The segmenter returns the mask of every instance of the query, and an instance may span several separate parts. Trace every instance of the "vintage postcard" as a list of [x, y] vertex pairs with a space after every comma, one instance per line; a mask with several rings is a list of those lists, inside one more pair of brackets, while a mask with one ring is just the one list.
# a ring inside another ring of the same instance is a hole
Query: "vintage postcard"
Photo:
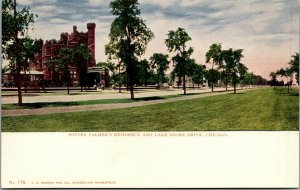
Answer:
[[299, 12], [300, 4], [298, 0], [247, 0], [243, 1], [233, 0], [69, 0], [2, 0], [1, 93], [1, 188], [295, 188], [299, 187]]

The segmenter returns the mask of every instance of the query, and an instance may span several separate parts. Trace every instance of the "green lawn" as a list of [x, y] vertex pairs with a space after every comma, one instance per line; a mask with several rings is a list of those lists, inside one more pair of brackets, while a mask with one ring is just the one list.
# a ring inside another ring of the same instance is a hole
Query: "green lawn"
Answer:
[[287, 95], [287, 89], [281, 88], [274, 89], [270, 88], [264, 88], [248, 91], [244, 91], [238, 94], [225, 94], [188, 100], [132, 108], [102, 111], [92, 111], [56, 114], [36, 116], [6, 117], [2, 118], [2, 131], [9, 131], [36, 132], [45, 131], [50, 132], [101, 131], [201, 131], [214, 130], [221, 131], [244, 130], [298, 130], [299, 117], [299, 94], [298, 90], [293, 90], [291, 95]]

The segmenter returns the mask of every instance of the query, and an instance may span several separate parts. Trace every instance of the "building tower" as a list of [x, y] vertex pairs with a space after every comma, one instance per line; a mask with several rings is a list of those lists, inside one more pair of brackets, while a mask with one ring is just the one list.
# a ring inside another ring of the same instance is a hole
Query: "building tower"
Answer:
[[91, 65], [88, 66], [94, 66], [96, 65], [95, 56], [95, 32], [96, 24], [94, 23], [89, 23], [87, 24], [88, 34], [88, 40], [87, 44], [89, 49], [90, 49], [92, 56], [92, 60]]

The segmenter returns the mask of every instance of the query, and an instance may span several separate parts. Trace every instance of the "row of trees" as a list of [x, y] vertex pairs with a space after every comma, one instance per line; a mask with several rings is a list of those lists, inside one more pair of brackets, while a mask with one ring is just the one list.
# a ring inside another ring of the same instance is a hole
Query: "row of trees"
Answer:
[[286, 84], [285, 84], [288, 88], [288, 94], [290, 93], [290, 89], [292, 85], [293, 81], [293, 77], [295, 73], [296, 82], [299, 84], [299, 53], [295, 53], [292, 57], [289, 63], [289, 67], [285, 68], [282, 68], [274, 72], [271, 72], [270, 75], [271, 78], [270, 85], [275, 87], [280, 85], [280, 83], [277, 79], [278, 76], [283, 77], [285, 77], [286, 81]]
[[[113, 0], [110, 4], [111, 14], [115, 15], [116, 17], [112, 24], [109, 36], [111, 41], [105, 47], [109, 62], [117, 62], [117, 67], [119, 71], [119, 87], [121, 79], [121, 66], [126, 74], [127, 83], [130, 89], [132, 99], [134, 99], [134, 91], [133, 93], [134, 84], [140, 84], [142, 77], [145, 85], [151, 74], [149, 68], [155, 69], [156, 75], [159, 83], [165, 82], [165, 72], [169, 67], [168, 55], [156, 53], [150, 58], [150, 63], [146, 60], [139, 61], [139, 59], [145, 52], [147, 45], [154, 36], [152, 32], [146, 25], [144, 21], [140, 17], [140, 12], [138, 0]], [[187, 42], [191, 41], [191, 38], [183, 28], [179, 28], [174, 31], [169, 31], [168, 36], [165, 42], [167, 48], [170, 53], [175, 54], [171, 58], [174, 68], [171, 74], [172, 78], [178, 77], [179, 83], [183, 83], [184, 94], [186, 94], [186, 76], [192, 77], [193, 82], [199, 85], [205, 76], [214, 90], [214, 84], [223, 79], [227, 91], [227, 86], [229, 82], [233, 84], [234, 88], [234, 93], [236, 93], [236, 87], [238, 83], [251, 84], [255, 80], [264, 80], [252, 73], [248, 73], [248, 68], [240, 61], [243, 57], [243, 49], [234, 50], [231, 48], [227, 50], [222, 50], [221, 44], [212, 44], [209, 50], [206, 54], [206, 62], [211, 63], [212, 68], [206, 71], [205, 66], [198, 64], [191, 57], [194, 51], [192, 47], [187, 47]]]

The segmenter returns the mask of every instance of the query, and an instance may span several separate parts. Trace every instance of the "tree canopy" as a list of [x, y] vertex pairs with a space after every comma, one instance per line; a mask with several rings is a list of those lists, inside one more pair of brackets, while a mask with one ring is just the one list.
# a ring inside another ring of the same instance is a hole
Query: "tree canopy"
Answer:
[[169, 64], [168, 55], [166, 54], [158, 53], [154, 53], [152, 57], [150, 59], [151, 67], [152, 69], [156, 69], [157, 79], [158, 77], [158, 82], [160, 82], [160, 84], [164, 84], [162, 83], [166, 82], [165, 75], [166, 70], [169, 68]]
[[134, 99], [134, 94], [133, 90], [135, 79], [134, 79], [137, 74], [138, 70], [137, 63], [138, 65], [138, 57], [142, 56], [145, 52], [147, 45], [154, 35], [150, 29], [146, 25], [144, 21], [140, 17], [140, 12], [138, 0], [113, 0], [110, 5], [111, 14], [117, 16], [112, 23], [111, 26], [110, 35], [109, 33], [110, 41], [106, 48], [108, 54], [114, 55], [118, 58], [120, 58], [126, 69], [131, 95], [131, 99]]
[[169, 52], [174, 52], [177, 54], [176, 55], [172, 57], [173, 62], [175, 66], [173, 74], [177, 75], [180, 81], [181, 77], [183, 80], [183, 86], [184, 94], [186, 94], [186, 83], [185, 79], [189, 65], [190, 64], [192, 63], [190, 57], [193, 52], [193, 48], [189, 47], [187, 50], [186, 43], [191, 40], [193, 40], [191, 38], [186, 31], [182, 28], [179, 28], [175, 31], [169, 31], [168, 36], [168, 37], [165, 41], [165, 43], [167, 47]]
[[[220, 67], [222, 67], [222, 59], [223, 61], [222, 53], [222, 49], [221, 44], [216, 44], [216, 43], [211, 45], [207, 53], [206, 54], [206, 63], [211, 63], [212, 65], [212, 70], [214, 70], [214, 65], [216, 64]], [[211, 76], [211, 83], [212, 91], [213, 91], [215, 81], [216, 83], [217, 81], [217, 77], [215, 77]], [[216, 73], [212, 71], [211, 73]]]
[[28, 67], [28, 59], [31, 59], [36, 48], [39, 42], [35, 42], [28, 37], [27, 32], [28, 30], [34, 22], [37, 16], [32, 13], [29, 8], [25, 7], [24, 6], [21, 10], [17, 10], [17, 5], [16, 0], [3, 0], [2, 3], [2, 50], [4, 59], [9, 60], [10, 66], [11, 71], [13, 72], [18, 89], [18, 105], [22, 105], [22, 94], [21, 90], [22, 86], [20, 72]]
[[294, 53], [296, 54], [292, 56], [292, 58], [289, 63], [290, 65], [291, 71], [296, 73], [296, 80], [299, 85], [299, 53]]

